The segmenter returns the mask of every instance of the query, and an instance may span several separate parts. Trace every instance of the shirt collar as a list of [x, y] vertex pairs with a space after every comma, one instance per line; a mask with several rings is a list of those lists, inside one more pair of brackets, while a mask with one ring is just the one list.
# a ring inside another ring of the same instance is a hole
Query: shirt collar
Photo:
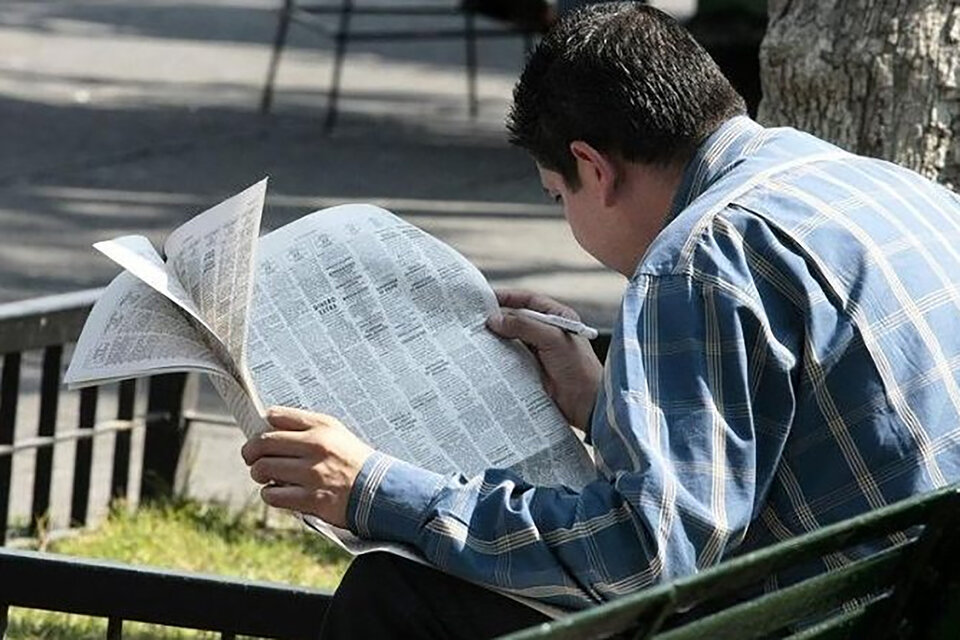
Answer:
[[751, 142], [765, 129], [747, 116], [737, 116], [725, 122], [699, 146], [691, 160], [687, 163], [682, 180], [673, 201], [671, 212], [664, 223], [669, 223], [684, 209], [721, 177], [731, 170], [745, 155]]

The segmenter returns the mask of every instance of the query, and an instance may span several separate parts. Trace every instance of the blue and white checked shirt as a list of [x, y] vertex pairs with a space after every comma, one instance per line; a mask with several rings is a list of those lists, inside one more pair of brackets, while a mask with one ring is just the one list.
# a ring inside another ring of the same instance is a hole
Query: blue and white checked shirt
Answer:
[[[581, 608], [713, 565], [726, 557], [799, 534], [960, 479], [960, 200], [951, 192], [892, 164], [848, 154], [816, 138], [790, 129], [766, 129], [743, 116], [729, 121], [703, 145], [688, 166], [670, 220], [643, 257], [625, 291], [590, 429], [598, 468], [597, 480], [581, 491], [531, 485], [507, 471], [491, 470], [473, 479], [441, 476], [376, 453], [359, 475], [348, 508], [349, 527], [360, 535], [408, 543], [446, 572], [566, 608]], [[851, 553], [824, 558], [828, 568], [851, 561]]]

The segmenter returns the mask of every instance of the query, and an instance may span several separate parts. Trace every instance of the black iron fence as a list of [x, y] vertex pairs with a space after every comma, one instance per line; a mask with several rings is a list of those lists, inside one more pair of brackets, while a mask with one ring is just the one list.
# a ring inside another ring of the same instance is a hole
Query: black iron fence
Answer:
[[[10, 535], [11, 491], [13, 486], [32, 487], [26, 535], [35, 535], [51, 508], [55, 448], [75, 442], [69, 526], [89, 525], [94, 439], [114, 434], [109, 493], [113, 498], [154, 498], [172, 491], [184, 433], [190, 420], [219, 421], [192, 411], [187, 374], [169, 374], [120, 382], [116, 389], [116, 412], [98, 419], [98, 404], [105, 390], [94, 386], [80, 391], [75, 415], [61, 411], [67, 393], [61, 382], [65, 362], [100, 289], [0, 305], [0, 353], [3, 362], [0, 377], [0, 547], [6, 544]], [[107, 639], [121, 639], [124, 620], [220, 632], [222, 638], [234, 638], [239, 634], [291, 639], [315, 637], [330, 594], [311, 589], [123, 565], [116, 563], [0, 548], [0, 640], [5, 637], [9, 608], [15, 606], [108, 618]], [[40, 353], [38, 402], [25, 403], [24, 377], [35, 375], [26, 364], [35, 351]], [[32, 481], [13, 483], [14, 454], [35, 452]], [[37, 420], [36, 436], [16, 437], [16, 426], [27, 418]], [[133, 459], [132, 431], [143, 427], [142, 461]], [[141, 467], [139, 486], [128, 488], [134, 466]], [[30, 403], [29, 411], [17, 414]]]
[[[71, 426], [58, 425], [58, 411], [66, 391], [61, 382], [65, 359], [101, 289], [93, 289], [79, 292], [0, 305], [0, 353], [2, 360], [0, 379], [0, 546], [6, 544], [10, 530], [10, 507], [14, 454], [36, 451], [36, 461], [33, 473], [32, 498], [28, 521], [28, 533], [33, 535], [50, 510], [54, 452], [58, 445], [76, 442], [69, 525], [78, 527], [87, 526], [91, 484], [93, 440], [114, 433], [110, 497], [128, 498], [131, 473], [131, 433], [136, 428], [144, 428], [140, 483], [133, 491], [134, 499], [163, 497], [173, 489], [185, 431], [190, 421], [225, 422], [222, 417], [202, 415], [194, 411], [187, 374], [168, 374], [120, 382], [116, 391], [116, 415], [98, 419], [98, 404], [103, 390], [97, 386], [80, 390], [78, 410]], [[14, 438], [22, 396], [21, 381], [25, 352], [42, 351], [36, 437]], [[595, 350], [603, 358], [609, 343], [609, 334], [603, 334], [594, 343]], [[138, 391], [146, 393], [146, 410], [138, 413], [135, 409]]]
[[[0, 305], [0, 352], [3, 362], [0, 377], [0, 545], [5, 544], [10, 530], [10, 505], [14, 454], [35, 451], [31, 501], [28, 530], [34, 534], [51, 507], [54, 451], [58, 445], [75, 442], [70, 519], [71, 526], [87, 525], [94, 438], [115, 433], [110, 494], [115, 497], [127, 497], [131, 466], [131, 431], [138, 426], [145, 426], [141, 483], [134, 493], [136, 497], [152, 497], [172, 487], [183, 434], [185, 374], [165, 374], [146, 379], [120, 382], [116, 391], [116, 414], [106, 419], [97, 419], [97, 406], [102, 390], [96, 386], [79, 391], [79, 407], [72, 426], [58, 425], [58, 409], [66, 392], [61, 382], [65, 355], [76, 340], [89, 311], [101, 290], [97, 289]], [[41, 351], [36, 437], [14, 438], [23, 396], [21, 386], [25, 353]], [[134, 410], [139, 387], [147, 392], [146, 412], [139, 415]]]
[[107, 618], [107, 640], [121, 640], [124, 621], [138, 621], [170, 627], [181, 627], [219, 632], [222, 639], [232, 639], [239, 635], [286, 639], [316, 638], [330, 595], [319, 590], [190, 573], [145, 568], [105, 561], [81, 559], [35, 552], [0, 549], [0, 638], [4, 637], [9, 606], [56, 611]]

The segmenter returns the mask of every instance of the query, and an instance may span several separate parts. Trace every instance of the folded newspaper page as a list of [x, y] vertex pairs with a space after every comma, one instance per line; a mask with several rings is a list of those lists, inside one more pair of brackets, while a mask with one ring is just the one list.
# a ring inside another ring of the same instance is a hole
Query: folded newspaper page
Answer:
[[[534, 356], [520, 342], [504, 340], [485, 329], [486, 317], [498, 312], [496, 297], [481, 273], [454, 249], [389, 212], [371, 205], [345, 205], [315, 212], [257, 239], [266, 180], [188, 221], [169, 236], [162, 257], [143, 237], [130, 236], [94, 245], [125, 269], [98, 300], [83, 330], [64, 381], [74, 387], [170, 371], [207, 372], [247, 436], [267, 428], [263, 407], [282, 405], [314, 410], [338, 417], [361, 438], [379, 450], [436, 472], [475, 475], [488, 468], [510, 468], [533, 483], [579, 488], [595, 478], [595, 468], [587, 452], [543, 388]], [[384, 543], [364, 541], [310, 517], [307, 522], [353, 552], [384, 549]]]

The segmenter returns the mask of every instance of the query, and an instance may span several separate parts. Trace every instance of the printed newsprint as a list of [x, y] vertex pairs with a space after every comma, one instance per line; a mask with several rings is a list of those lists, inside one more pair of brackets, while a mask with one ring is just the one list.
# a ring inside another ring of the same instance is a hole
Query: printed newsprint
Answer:
[[[247, 437], [266, 429], [264, 408], [273, 405], [299, 407], [337, 416], [362, 439], [381, 451], [437, 472], [474, 475], [487, 468], [511, 468], [532, 483], [580, 488], [596, 476], [590, 457], [543, 388], [535, 359], [520, 343], [500, 339], [485, 328], [485, 318], [499, 310], [495, 295], [479, 271], [452, 248], [385, 210], [370, 205], [345, 205], [314, 212], [258, 239], [266, 179], [183, 224], [164, 243], [162, 255], [142, 236], [127, 236], [93, 245], [125, 269], [105, 290], [86, 322], [64, 381], [73, 388], [162, 372], [191, 371], [206, 372]], [[383, 548], [409, 555], [393, 545], [364, 541], [309, 516], [306, 522], [354, 553]]]

